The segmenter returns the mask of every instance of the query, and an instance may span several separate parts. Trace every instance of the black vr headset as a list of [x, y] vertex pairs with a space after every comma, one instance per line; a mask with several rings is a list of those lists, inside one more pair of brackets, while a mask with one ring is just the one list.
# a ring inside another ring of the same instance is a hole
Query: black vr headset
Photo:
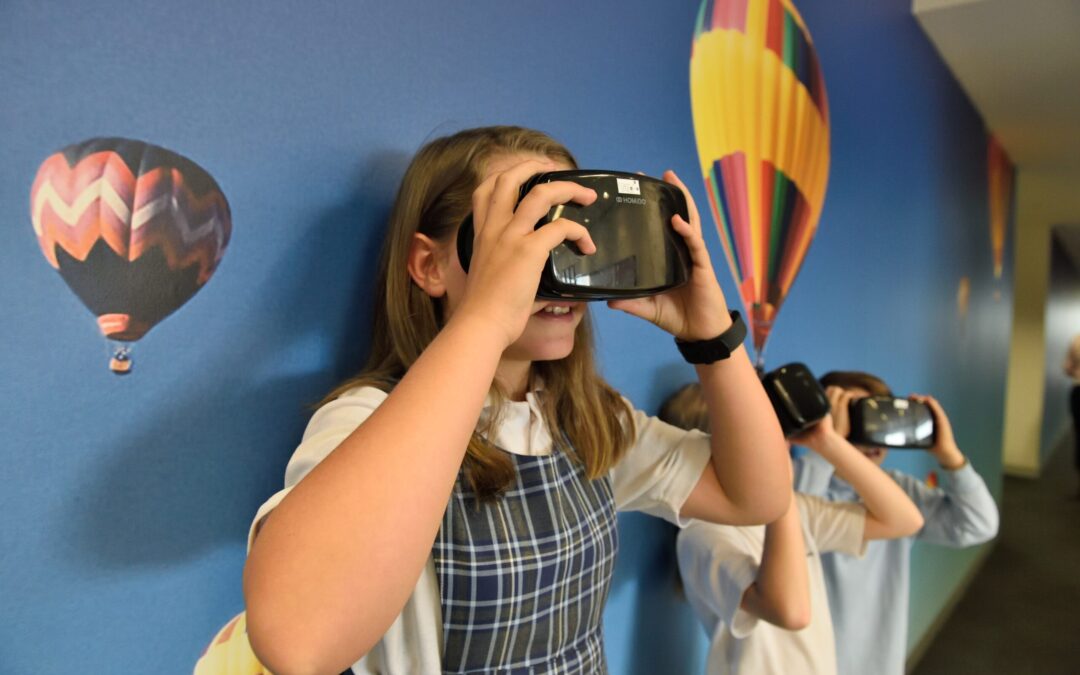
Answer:
[[851, 443], [896, 448], [931, 448], [936, 440], [933, 414], [928, 405], [920, 401], [884, 396], [875, 396], [853, 400], [849, 407], [849, 416], [851, 423], [851, 432], [848, 437]]
[[826, 416], [830, 411], [830, 404], [824, 390], [818, 381], [803, 363], [788, 364], [766, 374], [762, 378], [762, 383], [780, 422], [785, 437], [796, 435], [808, 429]]
[[[549, 299], [596, 300], [640, 297], [662, 293], [685, 284], [689, 279], [691, 267], [690, 255], [685, 240], [671, 228], [671, 219], [676, 214], [689, 221], [686, 199], [678, 187], [657, 179], [637, 174], [595, 170], [565, 170], [538, 174], [521, 186], [518, 202], [536, 185], [556, 181], [570, 181], [597, 191], [597, 199], [587, 206], [570, 203], [555, 206], [537, 223], [536, 229], [559, 218], [566, 218], [585, 226], [598, 250], [592, 255], [582, 255], [573, 242], [564, 242], [551, 251], [542, 273], [537, 297]], [[458, 229], [457, 252], [463, 269], [468, 273], [474, 238], [473, 221], [471, 213]]]
[[[934, 418], [928, 405], [919, 401], [884, 396], [855, 399], [849, 405], [849, 417], [851, 429], [847, 439], [854, 444], [899, 448], [931, 448], [935, 441]], [[808, 429], [830, 412], [830, 404], [823, 387], [803, 363], [791, 363], [763, 375], [762, 383], [771, 401], [786, 437], [798, 434]]]

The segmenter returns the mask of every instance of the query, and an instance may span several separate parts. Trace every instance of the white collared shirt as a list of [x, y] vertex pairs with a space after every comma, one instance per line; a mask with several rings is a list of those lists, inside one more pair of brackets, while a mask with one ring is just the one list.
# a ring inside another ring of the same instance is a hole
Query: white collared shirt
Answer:
[[[645, 512], [681, 526], [687, 522], [678, 516], [683, 503], [697, 484], [711, 457], [709, 437], [700, 431], [686, 431], [665, 423], [638, 410], [633, 410], [636, 432], [634, 443], [622, 459], [610, 472], [617, 510]], [[378, 644], [352, 668], [356, 674], [410, 675], [441, 672], [441, 649], [442, 626], [440, 594], [431, 557], [404, 608]], [[300, 444], [287, 465], [283, 489], [271, 496], [258, 510], [249, 533], [249, 549], [259, 523], [305, 476], [363, 422], [387, 397], [386, 393], [374, 387], [361, 387], [349, 391], [317, 410], [308, 424]], [[520, 455], [549, 455], [553, 450], [553, 443], [537, 399], [543, 392], [526, 393], [526, 401], [504, 401], [493, 443], [508, 452]], [[492, 413], [490, 396], [481, 416]]]

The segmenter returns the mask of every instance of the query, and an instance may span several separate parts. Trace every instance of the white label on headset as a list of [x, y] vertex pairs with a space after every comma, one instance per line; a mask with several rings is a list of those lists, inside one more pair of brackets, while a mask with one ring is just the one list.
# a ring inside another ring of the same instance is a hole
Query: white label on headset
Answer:
[[907, 410], [909, 407], [909, 402], [905, 399], [896, 399], [894, 403], [896, 409], [901, 410]]
[[617, 178], [617, 187], [620, 194], [640, 195], [640, 184], [637, 179], [627, 178]]

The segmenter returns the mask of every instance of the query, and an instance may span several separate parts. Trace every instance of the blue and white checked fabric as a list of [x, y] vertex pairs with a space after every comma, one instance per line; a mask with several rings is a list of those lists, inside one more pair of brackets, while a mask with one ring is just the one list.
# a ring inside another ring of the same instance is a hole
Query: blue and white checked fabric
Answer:
[[460, 474], [432, 552], [440, 588], [444, 637], [443, 670], [448, 673], [590, 674], [606, 672], [601, 622], [618, 545], [615, 508], [610, 478], [588, 479], [581, 464], [558, 450], [548, 456], [511, 456], [517, 467], [517, 481], [495, 501], [479, 502]]

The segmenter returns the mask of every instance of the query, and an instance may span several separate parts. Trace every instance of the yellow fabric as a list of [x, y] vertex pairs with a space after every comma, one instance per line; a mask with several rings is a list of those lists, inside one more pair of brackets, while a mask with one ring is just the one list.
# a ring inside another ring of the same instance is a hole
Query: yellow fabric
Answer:
[[273, 675], [258, 660], [251, 649], [246, 630], [246, 613], [241, 613], [232, 619], [219, 631], [196, 664], [192, 675]]

